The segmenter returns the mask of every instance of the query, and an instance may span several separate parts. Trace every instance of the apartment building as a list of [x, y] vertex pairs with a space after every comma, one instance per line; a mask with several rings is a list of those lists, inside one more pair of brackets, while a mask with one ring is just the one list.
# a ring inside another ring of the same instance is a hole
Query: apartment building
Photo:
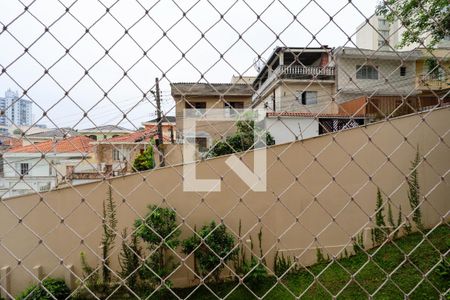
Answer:
[[19, 97], [18, 91], [13, 91], [9, 88], [5, 93], [5, 97], [0, 97], [0, 109], [5, 111], [4, 115], [0, 116], [0, 125], [5, 125], [3, 126], [9, 127], [14, 125], [18, 126], [25, 125], [32, 125], [32, 101], [27, 99], [23, 97]]

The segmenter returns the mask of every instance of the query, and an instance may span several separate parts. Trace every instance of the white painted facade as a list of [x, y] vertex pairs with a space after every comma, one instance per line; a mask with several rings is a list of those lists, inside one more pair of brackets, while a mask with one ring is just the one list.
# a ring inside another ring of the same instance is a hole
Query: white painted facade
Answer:
[[264, 129], [271, 134], [275, 141], [275, 144], [281, 144], [312, 137], [319, 136], [319, 124], [318, 120], [312, 117], [293, 117], [281, 116], [279, 117], [266, 117], [264, 121]]
[[[400, 21], [396, 20], [391, 24], [382, 16], [374, 15], [368, 19], [369, 23], [364, 22], [357, 27], [356, 38], [356, 44], [357, 48], [374, 50], [407, 51], [426, 46], [428, 46], [431, 40], [431, 34], [425, 33], [423, 37], [424, 41], [424, 46], [417, 43], [413, 43], [407, 46], [400, 48], [398, 46], [402, 38], [403, 33], [407, 30], [404, 26], [401, 26]], [[450, 48], [450, 37], [448, 36], [436, 45], [437, 48]]]
[[[41, 153], [3, 153], [3, 163], [4, 177], [0, 179], [1, 198], [9, 197], [36, 192], [44, 192], [52, 189], [64, 182], [62, 177], [66, 175], [66, 167], [70, 165], [75, 166], [77, 171], [86, 171], [94, 168], [86, 161], [82, 159], [82, 154], [78, 153], [47, 153], [44, 160]], [[79, 184], [93, 181], [91, 180], [81, 180], [72, 182], [73, 185]], [[23, 175], [23, 180], [20, 179], [22, 171], [27, 168], [29, 171]]]

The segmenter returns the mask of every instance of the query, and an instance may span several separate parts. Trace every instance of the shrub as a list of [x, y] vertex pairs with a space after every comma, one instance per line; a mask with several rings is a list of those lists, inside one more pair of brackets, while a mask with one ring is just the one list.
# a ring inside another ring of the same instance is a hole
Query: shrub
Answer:
[[[264, 265], [266, 263], [263, 257], [262, 244], [262, 227], [258, 233], [259, 253], [259, 258], [257, 258], [253, 255], [253, 251], [254, 247], [252, 238], [250, 237], [251, 244], [250, 247], [251, 251], [250, 260], [246, 260], [245, 249], [241, 243], [235, 256], [234, 263], [235, 271], [241, 278], [245, 276], [244, 282], [250, 286], [256, 288], [260, 286], [264, 281], [267, 276], [267, 270]], [[241, 220], [239, 223], [239, 236], [241, 236]]]
[[137, 172], [138, 171], [143, 171], [153, 169], [155, 165], [154, 156], [153, 145], [153, 141], [152, 141], [143, 152], [136, 157], [133, 163], [133, 171]]
[[119, 263], [121, 267], [120, 277], [124, 279], [128, 287], [133, 290], [137, 290], [139, 282], [139, 270], [142, 264], [141, 261], [141, 254], [142, 250], [139, 246], [138, 239], [135, 233], [130, 236], [130, 240], [128, 243], [128, 238], [127, 229], [125, 228], [122, 233], [122, 247], [121, 251], [119, 255]]
[[422, 221], [422, 218], [420, 206], [420, 189], [418, 177], [418, 167], [420, 162], [420, 158], [418, 148], [416, 152], [415, 159], [411, 163], [411, 172], [408, 178], [408, 197], [411, 208], [413, 211], [413, 216], [412, 218], [414, 222], [419, 230], [423, 230], [424, 229]]
[[[254, 121], [250, 120], [245, 120], [243, 121], [239, 121], [236, 123], [237, 131], [232, 136], [227, 137], [225, 141], [219, 141], [213, 144], [213, 147], [209, 151], [209, 156], [212, 157], [250, 150], [254, 148], [254, 133], [255, 125]], [[265, 140], [260, 142], [266, 146], [275, 144], [273, 137], [268, 133], [263, 133]], [[259, 144], [257, 140], [257, 144]]]
[[[145, 242], [150, 253], [141, 271], [140, 277], [144, 280], [149, 280], [153, 285], [157, 285], [171, 273], [177, 266], [173, 261], [173, 257], [171, 253], [180, 243], [179, 239], [180, 231], [176, 222], [176, 214], [174, 210], [170, 208], [163, 208], [151, 205], [144, 219], [139, 219], [135, 221], [135, 235], [140, 238]], [[166, 281], [166, 285], [170, 285], [170, 281]]]
[[384, 241], [385, 237], [385, 233], [386, 225], [384, 219], [383, 211], [384, 211], [382, 194], [381, 193], [380, 189], [379, 188], [377, 189], [376, 206], [375, 213], [376, 225], [373, 231], [375, 244], [380, 244]]
[[20, 300], [24, 299], [29, 300], [65, 299], [70, 299], [71, 292], [65, 283], [66, 282], [62, 279], [47, 278], [42, 281], [40, 285], [33, 285], [29, 287], [20, 294], [16, 299]]
[[281, 256], [279, 255], [279, 251], [277, 251], [275, 255], [274, 262], [274, 272], [277, 277], [279, 277], [281, 276], [289, 270], [290, 270], [291, 266], [293, 263], [290, 257], [288, 256], [285, 257], [282, 251]]
[[225, 225], [222, 224], [217, 226], [213, 220], [211, 223], [202, 227], [197, 235], [197, 233], [183, 241], [183, 247], [182, 252], [187, 255], [194, 253], [198, 271], [200, 276], [204, 277], [212, 273], [212, 277], [216, 282], [220, 282], [220, 274], [224, 267], [224, 264], [233, 259], [237, 252], [234, 248], [235, 242], [234, 238], [231, 234], [227, 232]]
[[364, 236], [362, 231], [360, 234], [356, 235], [357, 236], [353, 238], [353, 249], [355, 254], [359, 253], [364, 251]]

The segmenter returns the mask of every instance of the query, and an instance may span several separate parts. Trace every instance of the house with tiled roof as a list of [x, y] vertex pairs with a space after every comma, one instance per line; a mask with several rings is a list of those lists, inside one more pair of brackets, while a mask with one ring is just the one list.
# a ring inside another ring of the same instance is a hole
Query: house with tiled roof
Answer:
[[[158, 153], [155, 145], [158, 138], [157, 130], [153, 128], [134, 132], [124, 135], [102, 140], [101, 141], [93, 142], [94, 152], [97, 159], [97, 169], [102, 170], [107, 166], [112, 166], [112, 171], [113, 175], [121, 175], [133, 172], [132, 165], [137, 155], [143, 152], [148, 147], [154, 147], [154, 153]], [[164, 144], [170, 143], [170, 137], [164, 136]], [[155, 160], [157, 160], [158, 155], [155, 155]]]
[[[73, 137], [68, 137], [58, 140], [51, 140], [40, 143], [33, 144], [12, 148], [3, 154], [4, 186], [4, 192], [2, 197], [8, 197], [35, 192], [44, 192], [55, 188], [67, 184], [68, 170], [84, 172], [90, 171], [95, 173], [96, 159], [93, 152], [92, 139], [84, 136], [77, 136]], [[98, 176], [85, 179], [71, 181], [70, 184], [75, 185], [96, 180], [98, 180]]]
[[115, 125], [100, 125], [98, 126], [79, 130], [78, 132], [81, 136], [82, 135], [86, 136], [94, 140], [101, 141], [99, 140], [107, 139], [131, 133], [133, 131], [128, 129], [121, 126]]

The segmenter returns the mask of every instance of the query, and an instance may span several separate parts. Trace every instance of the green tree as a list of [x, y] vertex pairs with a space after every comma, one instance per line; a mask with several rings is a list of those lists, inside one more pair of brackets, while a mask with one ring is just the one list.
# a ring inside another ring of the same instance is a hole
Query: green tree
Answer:
[[383, 211], [384, 211], [382, 194], [381, 193], [380, 189], [378, 187], [377, 191], [377, 195], [375, 215], [376, 226], [374, 229], [374, 241], [378, 244], [382, 243], [385, 237], [385, 233], [384, 232], [386, 228], [386, 225], [384, 219]]
[[[160, 279], [164, 279], [177, 267], [173, 262], [173, 255], [170, 254], [180, 244], [179, 237], [181, 232], [176, 222], [176, 214], [174, 210], [170, 208], [164, 208], [153, 205], [148, 206], [149, 210], [144, 219], [137, 219], [135, 222], [135, 235], [140, 238], [145, 242], [150, 253], [141, 271], [143, 278], [148, 279], [156, 285], [160, 283]], [[166, 284], [171, 284], [166, 281]]]
[[416, 154], [414, 159], [411, 163], [411, 172], [408, 178], [408, 186], [409, 188], [408, 193], [408, 197], [411, 208], [413, 211], [413, 216], [412, 218], [418, 229], [423, 230], [423, 226], [420, 205], [420, 190], [418, 174], [418, 168], [420, 161], [419, 151], [417, 148]]
[[199, 232], [184, 240], [183, 245], [182, 252], [187, 255], [193, 253], [197, 264], [197, 269], [203, 278], [211, 273], [212, 273], [212, 277], [216, 282], [220, 282], [220, 274], [224, 267], [224, 264], [233, 259], [237, 252], [237, 249], [234, 249], [235, 241], [233, 235], [227, 232], [225, 225], [222, 224], [218, 225], [213, 221], [211, 223], [202, 227]]
[[383, 0], [377, 7], [376, 13], [385, 17], [391, 23], [399, 19], [406, 29], [403, 33], [398, 47], [401, 47], [416, 43], [420, 44], [424, 36], [430, 35], [431, 39], [430, 43], [425, 47], [433, 47], [445, 37], [450, 35], [450, 12], [448, 0]]
[[229, 136], [223, 141], [218, 141], [213, 145], [209, 151], [209, 156], [212, 157], [250, 150], [255, 148], [255, 143], [257, 147], [260, 145], [267, 146], [275, 144], [273, 137], [268, 133], [262, 133], [257, 131], [257, 135], [265, 136], [265, 141], [257, 141], [256, 144], [254, 139], [255, 135], [255, 124], [253, 120], [241, 120], [236, 123], [237, 130], [234, 134]]
[[394, 222], [392, 208], [390, 202], [388, 202], [388, 209], [387, 218], [389, 225], [390, 228], [388, 230], [389, 234], [392, 231], [396, 230], [396, 227]]
[[153, 141], [152, 141], [143, 152], [136, 157], [133, 163], [133, 171], [137, 172], [138, 171], [143, 171], [153, 169], [155, 165], [154, 156], [153, 145]]

